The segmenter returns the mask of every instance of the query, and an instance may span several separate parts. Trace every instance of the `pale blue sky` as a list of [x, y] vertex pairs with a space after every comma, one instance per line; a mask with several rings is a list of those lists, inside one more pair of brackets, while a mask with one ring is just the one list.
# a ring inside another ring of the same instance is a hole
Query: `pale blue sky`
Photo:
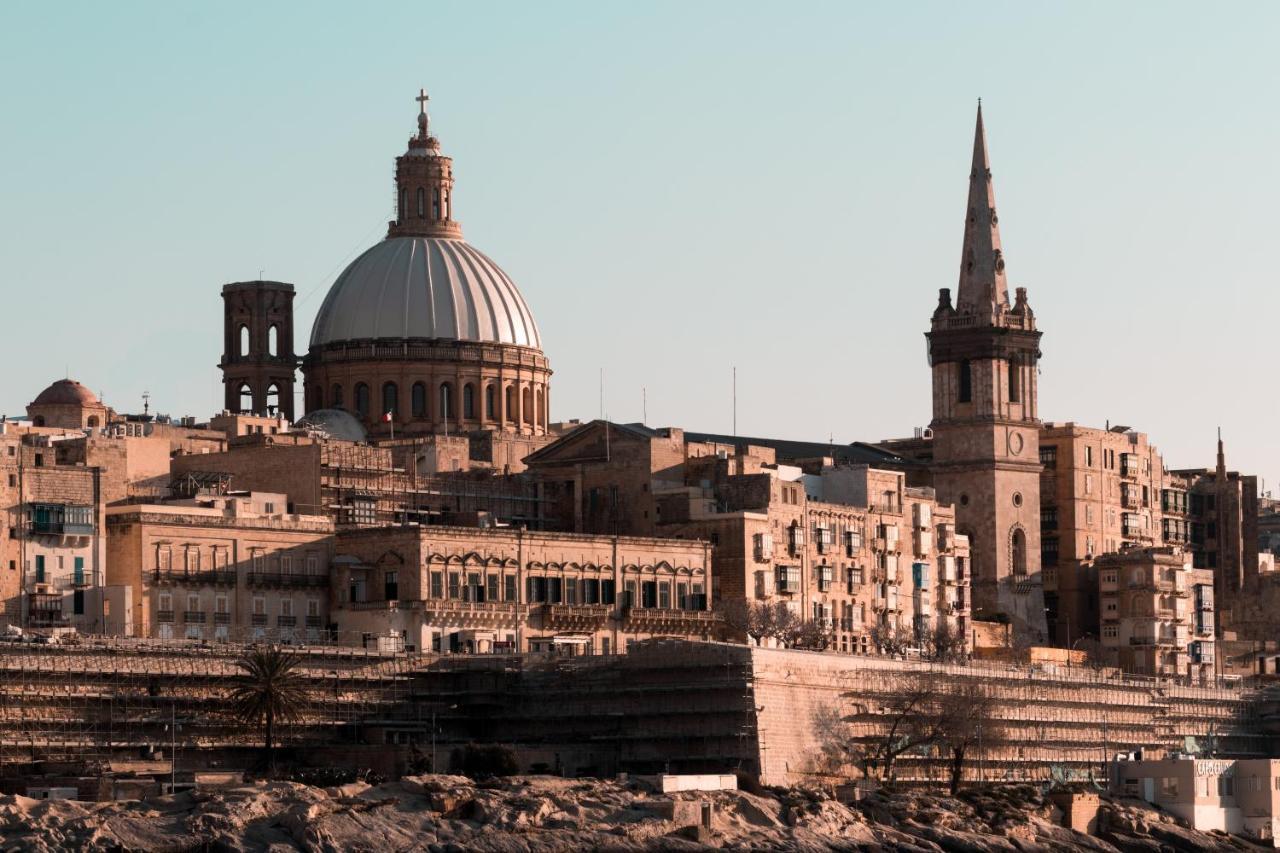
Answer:
[[16, 412], [65, 369], [122, 410], [139, 410], [144, 389], [161, 412], [207, 415], [220, 404], [221, 283], [265, 275], [296, 283], [300, 350], [325, 289], [347, 259], [382, 236], [392, 205], [392, 161], [413, 129], [417, 87], [430, 89], [434, 127], [456, 163], [456, 210], [469, 240], [512, 274], [535, 312], [555, 371], [552, 418], [595, 417], [603, 367], [609, 416], [638, 421], [647, 386], [649, 424], [729, 431], [731, 366], [737, 364], [740, 433], [841, 441], [906, 435], [930, 418], [924, 334], [940, 286], [956, 286], [975, 98], [984, 99], [1010, 284], [1026, 286], [1044, 332], [1040, 411], [1046, 420], [1131, 424], [1148, 432], [1173, 466], [1212, 465], [1215, 427], [1223, 425], [1231, 466], [1280, 479], [1275, 375], [1280, 174], [1280, 7], [1273, 3], [420, 3], [7, 3], [0, 7], [0, 260], [5, 356], [0, 362], [0, 411]]

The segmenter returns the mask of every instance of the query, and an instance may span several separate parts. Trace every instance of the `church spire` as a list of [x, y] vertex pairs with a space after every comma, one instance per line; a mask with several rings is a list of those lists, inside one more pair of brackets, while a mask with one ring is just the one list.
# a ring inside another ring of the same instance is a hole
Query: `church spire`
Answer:
[[977, 115], [957, 302], [959, 312], [989, 314], [1009, 304], [987, 144], [980, 100]]

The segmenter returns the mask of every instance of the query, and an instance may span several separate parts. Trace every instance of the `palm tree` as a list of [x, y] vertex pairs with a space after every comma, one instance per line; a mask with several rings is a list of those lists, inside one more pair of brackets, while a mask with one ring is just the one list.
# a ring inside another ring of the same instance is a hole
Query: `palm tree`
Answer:
[[274, 770], [274, 727], [277, 722], [287, 722], [300, 716], [308, 700], [303, 678], [297, 670], [300, 657], [274, 646], [247, 650], [235, 663], [241, 671], [229, 695], [232, 711], [242, 722], [249, 724], [264, 723], [264, 742], [268, 766]]

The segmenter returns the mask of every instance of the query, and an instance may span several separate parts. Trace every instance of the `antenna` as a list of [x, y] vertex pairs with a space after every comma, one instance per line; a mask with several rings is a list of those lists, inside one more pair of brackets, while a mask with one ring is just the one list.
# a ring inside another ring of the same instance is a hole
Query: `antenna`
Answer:
[[144, 404], [144, 416], [149, 415], [149, 401], [151, 396], [149, 391], [144, 390], [142, 397]]
[[737, 437], [736, 390], [736, 364], [732, 369], [732, 434]]
[[647, 388], [642, 385], [642, 424], [647, 425]]
[[599, 419], [604, 421], [604, 372], [602, 366], [599, 370]]

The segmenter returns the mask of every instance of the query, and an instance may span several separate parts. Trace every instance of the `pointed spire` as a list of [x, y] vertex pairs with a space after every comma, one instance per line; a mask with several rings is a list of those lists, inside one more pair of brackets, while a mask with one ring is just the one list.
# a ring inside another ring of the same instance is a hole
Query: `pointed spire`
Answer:
[[980, 100], [979, 100], [976, 123], [957, 302], [960, 312], [990, 313], [1009, 304], [987, 144]]
[[1216, 466], [1216, 473], [1220, 479], [1225, 478], [1226, 471], [1224, 445], [1222, 438], [1221, 428], [1219, 425], [1218, 431]]

